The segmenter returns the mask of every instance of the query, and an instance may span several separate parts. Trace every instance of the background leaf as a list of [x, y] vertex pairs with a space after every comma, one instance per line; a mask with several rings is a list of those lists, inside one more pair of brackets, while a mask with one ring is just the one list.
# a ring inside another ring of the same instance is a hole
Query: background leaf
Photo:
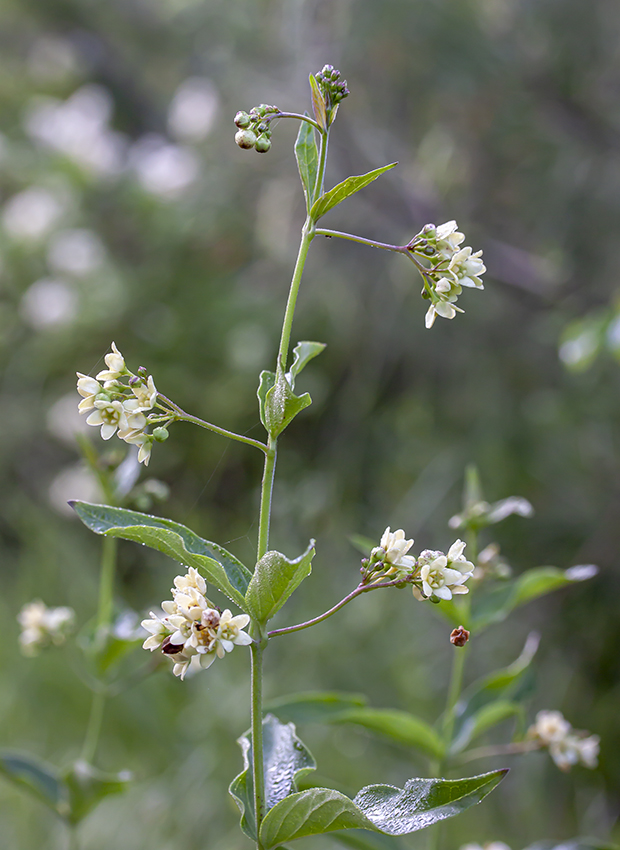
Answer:
[[28, 791], [39, 800], [65, 818], [69, 815], [69, 792], [67, 786], [60, 776], [56, 768], [31, 755], [1, 751], [0, 756], [0, 772], [8, 779], [22, 788]]
[[363, 175], [351, 176], [344, 181], [338, 184], [315, 201], [310, 211], [310, 216], [316, 221], [330, 210], [347, 198], [364, 188], [376, 179], [380, 175], [396, 166], [399, 163], [395, 162], [376, 169]]
[[385, 785], [373, 785], [362, 788], [353, 801], [333, 789], [316, 788], [288, 796], [268, 813], [261, 826], [261, 835], [265, 848], [271, 848], [282, 842], [341, 829], [361, 828], [393, 835], [408, 834], [460, 813], [483, 799], [503, 778], [507, 769], [465, 779], [454, 780], [434, 779], [413, 779], [408, 781], [403, 789]]
[[314, 127], [306, 121], [301, 121], [295, 145], [295, 154], [306, 201], [308, 212], [313, 204], [318, 164], [318, 152]]
[[264, 623], [273, 617], [299, 585], [311, 573], [312, 565], [312, 560], [315, 554], [314, 541], [311, 541], [306, 551], [295, 560], [290, 560], [280, 553], [276, 551], [267, 552], [258, 562], [247, 590], [245, 599], [247, 607], [255, 618]]
[[104, 797], [124, 792], [132, 778], [128, 771], [116, 774], [109, 774], [99, 771], [86, 762], [78, 761], [67, 771], [63, 773], [63, 779], [67, 786], [69, 794], [70, 811], [69, 820], [75, 824], [85, 817]]
[[451, 754], [459, 753], [469, 745], [475, 739], [494, 726], [511, 717], [523, 715], [523, 708], [516, 703], [503, 700], [498, 700], [489, 703], [466, 719], [461, 725], [459, 733], [455, 738], [450, 749]]
[[195, 532], [176, 522], [134, 511], [102, 505], [73, 501], [71, 505], [83, 523], [97, 534], [105, 534], [141, 543], [162, 552], [184, 566], [192, 566], [201, 572], [206, 579], [244, 610], [246, 593], [252, 574], [236, 557], [219, 545], [201, 538]]

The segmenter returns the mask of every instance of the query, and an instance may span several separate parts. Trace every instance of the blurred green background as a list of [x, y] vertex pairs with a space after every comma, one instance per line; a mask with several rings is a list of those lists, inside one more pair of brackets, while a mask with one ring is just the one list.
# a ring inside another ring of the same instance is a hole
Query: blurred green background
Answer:
[[[133, 368], [144, 363], [160, 390], [196, 415], [262, 439], [255, 396], [258, 370], [272, 367], [304, 209], [292, 148], [297, 127], [281, 121], [268, 157], [234, 146], [233, 114], [263, 101], [292, 111], [309, 108], [308, 74], [329, 61], [341, 69], [351, 88], [333, 131], [327, 185], [398, 159], [400, 166], [329, 215], [324, 224], [382, 240], [407, 242], [426, 222], [456, 218], [474, 249], [483, 248], [488, 269], [485, 293], [464, 292], [465, 314], [425, 331], [419, 280], [404, 259], [335, 240], [314, 241], [292, 339], [317, 339], [329, 345], [299, 381], [315, 400], [282, 438], [271, 544], [292, 556], [317, 537], [316, 571], [275, 622], [284, 625], [323, 611], [356, 583], [359, 557], [347, 538], [356, 532], [378, 539], [386, 525], [404, 528], [420, 548], [445, 548], [454, 540], [446, 522], [460, 507], [464, 464], [476, 462], [489, 500], [520, 493], [536, 506], [534, 519], [509, 518], [493, 534], [515, 571], [538, 565], [599, 564], [597, 579], [535, 602], [473, 644], [467, 680], [515, 658], [531, 628], [543, 634], [529, 712], [552, 707], [603, 739], [600, 768], [561, 774], [545, 754], [475, 763], [481, 770], [511, 764], [510, 778], [481, 806], [448, 824], [444, 847], [498, 838], [518, 850], [535, 840], [584, 834], [619, 839], [620, 727], [618, 723], [620, 490], [618, 457], [620, 324], [615, 314], [620, 223], [620, 7], [615, 0], [254, 0], [46, 0], [4, 0], [0, 14], [0, 356], [1, 360], [0, 613], [8, 631], [0, 646], [0, 746], [24, 749], [62, 766], [78, 755], [91, 697], [80, 681], [78, 652], [55, 650], [27, 660], [18, 654], [16, 614], [29, 599], [74, 606], [82, 626], [96, 611], [99, 541], [66, 512], [66, 498], [96, 498], [73, 439], [80, 426], [103, 452], [97, 433], [77, 422], [74, 372], [97, 372], [113, 338]], [[248, 726], [248, 656], [240, 650], [208, 672], [182, 683], [164, 671], [140, 681], [108, 704], [99, 761], [104, 770], [132, 769], [138, 779], [129, 794], [108, 799], [83, 824], [84, 849], [233, 850], [249, 847], [225, 788], [242, 764], [234, 739]], [[414, 711], [432, 722], [443, 707], [452, 651], [446, 624], [406, 593], [366, 597], [326, 624], [274, 644], [267, 657], [266, 696], [328, 688], [364, 693], [374, 705]], [[250, 449], [179, 424], [164, 447], [156, 446], [147, 474], [170, 485], [170, 500], [156, 509], [252, 561], [261, 459]], [[418, 757], [348, 729], [307, 725], [299, 730], [318, 758], [320, 773], [353, 793], [366, 782], [399, 783], [426, 770]], [[52, 814], [1, 779], [0, 829], [5, 847], [62, 849], [67, 838]], [[164, 557], [121, 543], [117, 605], [143, 612], [166, 598], [176, 567]], [[425, 847], [426, 835], [403, 839], [402, 847]], [[312, 847], [336, 847], [335, 841], [319, 838]]]

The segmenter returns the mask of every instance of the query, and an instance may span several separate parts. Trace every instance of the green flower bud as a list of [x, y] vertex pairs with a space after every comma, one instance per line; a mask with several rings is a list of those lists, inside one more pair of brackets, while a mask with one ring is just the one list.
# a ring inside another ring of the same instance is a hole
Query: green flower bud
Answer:
[[250, 149], [254, 147], [257, 141], [256, 133], [249, 129], [240, 129], [235, 136], [235, 141], [238, 146], [243, 149]]
[[260, 153], [265, 153], [269, 151], [271, 147], [271, 142], [267, 135], [262, 134], [256, 141], [255, 146], [256, 151]]
[[245, 111], [239, 111], [236, 115], [234, 121], [235, 125], [241, 129], [246, 129], [250, 126], [251, 120], [250, 116]]
[[153, 430], [152, 435], [155, 441], [159, 442], [163, 442], [168, 439], [169, 435], [168, 430], [164, 427], [158, 427]]

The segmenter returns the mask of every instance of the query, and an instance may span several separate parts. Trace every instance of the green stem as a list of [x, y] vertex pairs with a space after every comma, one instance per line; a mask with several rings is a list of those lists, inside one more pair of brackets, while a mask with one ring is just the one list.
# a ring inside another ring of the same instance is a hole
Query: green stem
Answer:
[[270, 438], [265, 460], [261, 491], [261, 498], [259, 518], [259, 528], [257, 552], [257, 560], [260, 560], [268, 550], [269, 545], [270, 518], [272, 501], [273, 487], [277, 457], [277, 439]]
[[112, 618], [113, 596], [117, 554], [117, 539], [112, 537], [104, 536], [102, 542], [102, 554], [100, 578], [99, 593], [99, 601], [97, 619], [97, 631], [101, 630], [109, 626]]
[[443, 734], [446, 752], [452, 742], [452, 737], [455, 721], [455, 709], [460, 697], [462, 688], [465, 660], [467, 647], [455, 647], [453, 657], [452, 670], [447, 700], [443, 723]]
[[314, 235], [312, 221], [307, 218], [302, 231], [302, 237], [294, 270], [285, 311], [278, 355], [278, 365], [285, 369], [288, 356], [292, 326], [298, 293], [309, 247]]
[[533, 740], [512, 743], [504, 745], [487, 746], [474, 749], [462, 754], [458, 759], [461, 764], [482, 758], [488, 758], [500, 755], [517, 755], [532, 752], [541, 749], [541, 743]]
[[320, 146], [319, 161], [317, 171], [316, 180], [314, 188], [313, 197], [315, 201], [323, 194], [324, 179], [329, 137], [329, 129], [320, 132]]
[[89, 764], [93, 763], [96, 753], [102, 726], [104, 709], [106, 697], [104, 690], [93, 693], [91, 707], [87, 729], [81, 753], [81, 759]]
[[259, 449], [266, 454], [267, 446], [261, 442], [253, 439], [222, 428], [183, 411], [180, 407], [160, 393], [157, 395], [167, 404], [171, 407], [175, 414], [174, 418], [178, 421], [186, 421], [233, 440], [241, 442]]
[[77, 832], [77, 826], [73, 824], [67, 823], [68, 837], [68, 850], [80, 850], [80, 844]]
[[262, 679], [263, 675], [262, 662], [263, 647], [260, 635], [255, 635], [256, 642], [251, 645], [251, 717], [252, 739], [253, 773], [254, 804], [257, 836], [256, 846], [258, 850], [262, 850], [262, 844], [259, 837], [260, 828], [264, 814], [265, 802], [263, 744], [262, 703]]
[[315, 231], [316, 235], [320, 235], [328, 237], [336, 237], [344, 239], [377, 248], [400, 253], [409, 254], [409, 250], [407, 246], [401, 246], [385, 243], [348, 233], [318, 227]]
[[268, 116], [268, 121], [280, 118], [291, 118], [304, 121], [310, 124], [321, 133], [323, 132], [321, 125], [309, 116], [298, 113], [284, 112], [278, 112], [272, 116]]

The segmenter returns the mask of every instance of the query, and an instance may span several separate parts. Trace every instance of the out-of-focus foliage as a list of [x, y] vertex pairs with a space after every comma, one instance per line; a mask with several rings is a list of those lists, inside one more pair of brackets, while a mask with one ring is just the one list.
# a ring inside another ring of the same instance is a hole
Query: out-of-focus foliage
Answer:
[[[398, 159], [400, 166], [326, 216], [325, 225], [391, 241], [407, 240], [427, 222], [456, 218], [472, 244], [485, 248], [486, 292], [468, 299], [465, 315], [425, 331], [418, 281], [405, 260], [334, 240], [314, 241], [300, 299], [293, 339], [318, 339], [329, 345], [298, 381], [314, 402], [291, 426], [282, 442], [272, 543], [283, 552], [301, 551], [311, 536], [318, 540], [312, 578], [274, 622], [278, 627], [324, 610], [357, 582], [359, 557], [347, 541], [356, 532], [377, 540], [385, 525], [403, 526], [421, 548], [449, 546], [448, 518], [459, 510], [463, 465], [476, 461], [490, 501], [518, 492], [537, 508], [534, 520], [511, 519], [492, 532], [515, 572], [541, 564], [599, 563], [599, 578], [530, 604], [471, 644], [471, 680], [513, 660], [532, 626], [541, 631], [531, 708], [560, 708], [572, 723], [602, 736], [601, 769], [560, 774], [542, 753], [520, 760], [494, 796], [446, 830], [450, 845], [498, 838], [517, 848], [546, 837], [607, 836], [614, 826], [620, 780], [618, 575], [620, 378], [614, 358], [598, 357], [585, 372], [565, 369], [572, 322], [586, 320], [612, 341], [620, 215], [620, 74], [617, 63], [620, 11], [617, 2], [482, 0], [259, 0], [162, 0], [89, 3], [84, 0], [6, 1], [0, 13], [0, 359], [1, 365], [0, 612], [7, 631], [0, 650], [0, 743], [64, 767], [77, 759], [90, 702], [79, 655], [54, 649], [32, 660], [18, 656], [16, 613], [30, 598], [75, 608], [81, 626], [95, 613], [100, 541], [66, 514], [65, 499], [98, 497], [75, 448], [78, 422], [73, 372], [97, 370], [113, 338], [131, 362], [145, 364], [160, 390], [194, 414], [255, 437], [262, 436], [255, 394], [260, 369], [274, 369], [279, 327], [305, 206], [293, 154], [294, 122], [280, 122], [268, 157], [243, 152], [233, 143], [233, 114], [264, 101], [292, 110], [309, 108], [308, 73], [329, 61], [342, 69], [352, 90], [334, 125], [327, 185]], [[106, 799], [81, 827], [84, 847], [233, 850], [247, 846], [225, 788], [240, 767], [235, 739], [248, 725], [247, 657], [238, 651], [224, 664], [182, 684], [164, 673], [142, 678], [108, 703], [100, 759], [103, 771], [131, 770], [138, 778], [130, 793]], [[406, 593], [364, 597], [327, 623], [280, 641], [268, 652], [267, 698], [305, 689], [363, 692], [372, 706], [410, 711], [432, 724], [443, 707], [451, 653], [449, 630]], [[156, 447], [148, 474], [170, 484], [171, 500], [157, 510], [252, 562], [261, 459], [252, 450], [180, 424], [165, 445]], [[377, 780], [401, 786], [417, 763], [415, 753], [375, 741], [352, 727], [301, 727], [324, 772], [347, 794]], [[175, 565], [127, 542], [122, 545], [118, 605], [143, 612], [167, 596]], [[0, 826], [5, 846], [64, 846], [53, 814], [5, 782], [0, 785]], [[136, 672], [149, 661], [135, 653]]]

